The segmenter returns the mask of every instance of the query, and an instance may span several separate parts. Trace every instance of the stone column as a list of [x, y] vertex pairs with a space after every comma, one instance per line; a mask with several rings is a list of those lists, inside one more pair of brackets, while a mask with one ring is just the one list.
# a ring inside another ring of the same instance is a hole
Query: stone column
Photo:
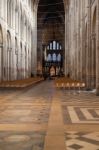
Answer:
[[65, 15], [65, 75], [69, 74], [68, 73], [68, 6], [66, 6]]
[[21, 54], [20, 59], [21, 57], [20, 61], [21, 67], [20, 72], [21, 70], [20, 76], [22, 80], [23, 78], [23, 65], [22, 60], [23, 62], [23, 52], [21, 52]]
[[79, 81], [80, 77], [80, 1], [77, 1], [78, 12], [77, 15], [77, 78]]
[[97, 19], [96, 24], [96, 95], [99, 96], [99, 0], [97, 0], [97, 16], [96, 16], [97, 18], [96, 21]]
[[37, 40], [38, 38], [37, 45], [37, 72], [38, 74], [42, 74], [42, 68], [43, 70], [42, 65], [43, 65], [42, 62], [43, 54], [43, 50], [42, 39], [41, 41], [42, 37], [42, 25], [41, 24], [37, 26], [40, 26], [38, 27], [38, 31], [37, 34], [38, 32]]
[[88, 34], [87, 36], [88, 40], [87, 38], [88, 45], [87, 52], [87, 84], [86, 82], [87, 86], [87, 89], [90, 90], [91, 88], [91, 4], [90, 0], [88, 0], [88, 31], [87, 35]]
[[0, 81], [2, 81], [3, 75], [3, 69], [2, 71], [3, 67], [3, 61], [2, 57], [3, 51], [3, 43], [0, 43]]
[[91, 87], [94, 88], [95, 88], [96, 82], [96, 63], [95, 62], [96, 58], [95, 54], [96, 56], [96, 35], [97, 34], [93, 33], [91, 38], [92, 40], [91, 39], [92, 49], [92, 55], [91, 53], [92, 57], [92, 61], [91, 59], [92, 66], [92, 70], [91, 72], [92, 74], [92, 78]]
[[33, 35], [32, 41], [33, 39], [32, 48], [32, 59], [31, 57], [32, 63], [31, 68], [33, 76], [34, 75], [38, 74], [37, 73], [37, 12], [38, 11], [34, 10], [33, 15], [33, 33], [32, 37]]
[[69, 11], [69, 3], [67, 3], [65, 9], [65, 74], [66, 76], [69, 72], [70, 74], [70, 55], [69, 57], [70, 49], [69, 45], [70, 39], [70, 27], [69, 29], [70, 24]]
[[82, 0], [82, 12], [81, 16], [82, 14], [81, 20], [82, 32], [81, 30], [82, 34], [82, 37], [81, 35], [82, 40], [81, 47], [81, 54], [82, 54], [81, 58], [82, 62], [81, 69], [81, 79], [84, 83], [85, 81], [85, 69], [86, 65], [85, 60], [86, 62], [85, 57], [85, 16], [84, 5], [85, 1]]

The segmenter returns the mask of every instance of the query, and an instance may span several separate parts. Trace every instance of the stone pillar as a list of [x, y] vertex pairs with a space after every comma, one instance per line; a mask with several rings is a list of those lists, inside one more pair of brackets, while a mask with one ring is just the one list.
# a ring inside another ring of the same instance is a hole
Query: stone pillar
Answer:
[[77, 80], [81, 79], [80, 78], [80, 1], [77, 1], [78, 12], [77, 15]]
[[96, 18], [97, 16], [96, 23], [96, 95], [99, 96], [99, 0], [97, 0], [97, 14]]
[[91, 4], [90, 0], [88, 0], [88, 31], [87, 35], [88, 34], [87, 36], [88, 40], [87, 38], [88, 45], [87, 52], [87, 84], [86, 82], [87, 86], [87, 89], [90, 90], [91, 88]]
[[70, 50], [70, 45], [69, 47], [70, 39], [70, 29], [69, 25], [70, 27], [70, 22], [69, 11], [69, 7], [70, 7], [68, 3], [67, 2], [65, 9], [65, 74], [66, 76], [69, 72], [70, 74], [70, 54], [69, 56]]
[[92, 47], [92, 55], [91, 53], [92, 57], [92, 61], [91, 59], [92, 67], [92, 78], [91, 87], [94, 88], [95, 88], [96, 84], [96, 63], [95, 62], [96, 58], [95, 54], [96, 56], [96, 34], [94, 32], [92, 35], [92, 43], [91, 41]]
[[65, 15], [65, 75], [69, 74], [68, 73], [68, 5], [66, 6]]
[[2, 74], [3, 70], [2, 71], [3, 68], [3, 61], [2, 57], [3, 51], [3, 43], [0, 43], [0, 81], [2, 81], [3, 72]]
[[85, 11], [83, 11], [85, 6], [84, 3], [85, 5], [85, 1], [82, 0], [82, 11], [81, 16], [82, 14], [81, 19], [82, 32], [81, 30], [82, 33], [81, 40], [82, 38], [81, 49], [81, 58], [82, 62], [81, 69], [81, 79], [84, 83], [85, 81], [85, 71], [86, 65], [85, 61], [86, 63], [85, 54], [85, 40], [86, 42], [85, 37]]
[[42, 74], [43, 69], [42, 66], [43, 65], [42, 62], [43, 54], [43, 50], [42, 39], [41, 41], [42, 37], [42, 28], [43, 28], [41, 24], [39, 25], [37, 26], [39, 26], [38, 30], [37, 34], [38, 33], [37, 39], [38, 37], [37, 46], [37, 72], [38, 74]]
[[32, 56], [31, 60], [32, 60], [31, 70], [33, 75], [36, 75], [37, 73], [37, 12], [38, 11], [34, 10], [33, 15], [33, 33], [32, 38], [33, 36], [32, 41], [33, 39], [32, 46]]

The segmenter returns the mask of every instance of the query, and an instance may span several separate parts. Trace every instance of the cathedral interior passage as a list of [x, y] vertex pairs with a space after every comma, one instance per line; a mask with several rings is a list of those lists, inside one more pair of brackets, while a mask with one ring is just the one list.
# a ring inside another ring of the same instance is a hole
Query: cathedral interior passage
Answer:
[[99, 150], [99, 0], [0, 0], [0, 150]]

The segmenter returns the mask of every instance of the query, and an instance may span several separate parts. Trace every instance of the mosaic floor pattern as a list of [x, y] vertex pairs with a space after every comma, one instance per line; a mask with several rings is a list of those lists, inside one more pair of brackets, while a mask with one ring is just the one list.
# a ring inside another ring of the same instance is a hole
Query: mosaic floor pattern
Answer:
[[[86, 92], [74, 93], [72, 90], [71, 93], [65, 91], [61, 91], [62, 95], [62, 99], [61, 100], [63, 103], [75, 105], [80, 104], [78, 105], [82, 104], [81, 105], [83, 104], [84, 106], [84, 102], [87, 104], [89, 104], [89, 101], [93, 103], [91, 104], [99, 104], [98, 102], [99, 98], [94, 94], [96, 93], [91, 92], [93, 93], [89, 92]], [[74, 102], [76, 103], [73, 103]]]
[[0, 123], [9, 123], [7, 122], [12, 123], [47, 123], [48, 121], [50, 109], [50, 106], [44, 105], [46, 106], [39, 105], [37, 106], [33, 105], [35, 106], [31, 105], [33, 106], [29, 105], [25, 105], [24, 107], [19, 105], [17, 106], [10, 106], [0, 112], [1, 116], [0, 114]]
[[92, 123], [90, 124], [99, 124], [99, 107], [86, 107], [82, 106], [84, 107], [78, 106], [80, 107], [70, 106], [63, 106], [63, 112], [64, 116], [63, 114], [64, 122], [65, 124], [68, 123], [86, 124], [86, 123], [88, 124]]
[[53, 92], [53, 83], [51, 82], [44, 82], [37, 85], [37, 86], [21, 90], [21, 91], [16, 90], [12, 90], [0, 91], [0, 150], [44, 150], [44, 145], [46, 133], [46, 129], [48, 124], [51, 108]]
[[86, 132], [66, 132], [66, 143], [65, 141], [66, 145], [66, 149], [69, 150], [99, 150], [99, 132], [94, 132], [90, 133]]
[[0, 150], [44, 150], [44, 144], [45, 136], [45, 132], [0, 132]]
[[[0, 108], [0, 124], [9, 124], [7, 123], [13, 124], [17, 123], [18, 124], [23, 123], [27, 124], [28, 123], [39, 124], [43, 124], [48, 123], [48, 121], [50, 113], [51, 106], [52, 100], [52, 94], [53, 96], [52, 89], [52, 83], [46, 82], [47, 83], [42, 83], [34, 88], [24, 90], [20, 92], [16, 91], [15, 93], [15, 91], [11, 93], [11, 91], [10, 90], [10, 94], [12, 94], [5, 99], [5, 93], [2, 93], [1, 96], [2, 98], [0, 102], [1, 103]], [[44, 85], [48, 87], [50, 88], [43, 87]], [[9, 96], [9, 92], [9, 91], [5, 91], [7, 92]]]
[[41, 83], [34, 87], [20, 91], [15, 90], [11, 91], [0, 91], [0, 150], [99, 150], [99, 98], [94, 93], [82, 92], [78, 93], [73, 91], [68, 92], [64, 90], [56, 90], [54, 87], [53, 81], [46, 81]]

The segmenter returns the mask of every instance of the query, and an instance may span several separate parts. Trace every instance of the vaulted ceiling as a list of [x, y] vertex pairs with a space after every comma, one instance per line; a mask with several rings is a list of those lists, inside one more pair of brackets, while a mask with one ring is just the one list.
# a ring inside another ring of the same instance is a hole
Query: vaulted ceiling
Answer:
[[40, 0], [38, 6], [38, 31], [44, 30], [43, 31], [42, 40], [44, 43], [49, 41], [54, 38], [56, 38], [56, 40], [60, 38], [61, 39], [64, 32], [63, 29], [64, 31], [64, 19], [65, 21], [64, 5], [63, 0]]
[[43, 23], [46, 23], [48, 21], [52, 21], [50, 22], [57, 20], [58, 22], [62, 22], [62, 21], [64, 14], [64, 5], [63, 0], [41, 0], [39, 1], [38, 10], [38, 18], [42, 18], [40, 17], [44, 16], [43, 21]]

